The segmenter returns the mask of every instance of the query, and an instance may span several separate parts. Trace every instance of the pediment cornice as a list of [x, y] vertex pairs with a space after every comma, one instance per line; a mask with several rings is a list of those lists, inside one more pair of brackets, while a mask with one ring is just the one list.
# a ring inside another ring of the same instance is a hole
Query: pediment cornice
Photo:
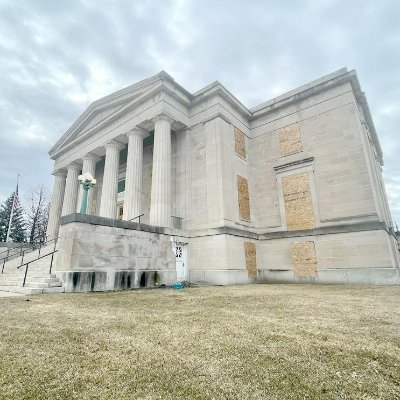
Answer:
[[178, 107], [184, 120], [184, 124], [189, 123], [191, 108], [216, 96], [221, 97], [230, 104], [235, 111], [242, 116], [243, 120], [252, 121], [272, 111], [285, 106], [346, 81], [350, 82], [353, 88], [357, 102], [361, 108], [376, 148], [379, 160], [382, 164], [382, 153], [365, 96], [360, 87], [355, 71], [348, 72], [347, 69], [341, 69], [250, 109], [245, 106], [221, 84], [217, 81], [192, 94], [182, 87], [169, 75], [163, 71], [154, 76], [139, 82], [96, 101], [91, 104], [57, 142], [49, 152], [51, 158], [55, 158], [72, 148], [85, 139], [108, 127], [112, 129], [129, 121], [129, 113], [133, 113], [134, 109], [138, 109], [147, 101], [148, 107], [155, 106], [162, 101], [169, 102], [171, 107]]

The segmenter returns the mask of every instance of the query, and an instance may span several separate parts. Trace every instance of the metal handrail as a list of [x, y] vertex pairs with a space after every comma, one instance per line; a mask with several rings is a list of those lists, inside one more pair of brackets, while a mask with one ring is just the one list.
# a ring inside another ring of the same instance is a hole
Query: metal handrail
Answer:
[[[40, 257], [42, 247], [53, 241], [55, 241], [55, 246], [56, 248], [57, 241], [59, 238], [60, 237], [56, 237], [52, 239], [50, 239], [40, 244], [39, 247], [28, 248], [30, 249], [29, 250], [33, 252], [35, 250], [39, 249], [39, 253], [38, 256]], [[4, 257], [3, 261], [2, 270], [2, 274], [4, 273], [4, 269], [6, 261], [10, 261], [8, 260], [13, 256], [17, 255], [17, 253], [10, 255]], [[23, 263], [23, 262], [26, 252], [27, 249], [23, 250], [22, 251], [22, 247], [21, 246], [20, 250], [21, 262], [20, 267]]]
[[23, 259], [22, 258], [21, 265], [16, 269], [19, 269], [24, 266], [26, 266], [25, 271], [23, 283], [22, 287], [26, 287], [25, 286], [29, 264], [39, 260], [50, 255], [52, 255], [49, 271], [49, 274], [51, 274], [53, 264], [54, 256], [55, 253], [59, 251], [58, 250], [57, 248], [56, 250], [57, 242], [56, 240], [53, 251], [44, 255], [40, 256], [37, 258], [33, 260], [31, 260], [25, 263], [22, 263]]
[[3, 261], [2, 266], [2, 271], [1, 273], [3, 274], [6, 261], [8, 261], [11, 257], [18, 256], [18, 255], [21, 256], [25, 250], [21, 250], [23, 249], [21, 247], [16, 253], [10, 254], [10, 248], [8, 252], [7, 251], [8, 255], [1, 259], [0, 258], [0, 262]]
[[[20, 252], [23, 248], [21, 245], [20, 247], [8, 248], [6, 248], [8, 249], [1, 252], [0, 253], [0, 259], [2, 259], [1, 255], [4, 253], [5, 253], [9, 253], [10, 251], [17, 250], [17, 252]], [[7, 254], [6, 258], [9, 255]]]
[[140, 224], [140, 218], [145, 215], [144, 213], [131, 219], [128, 221], [132, 221], [138, 218], [139, 219], [138, 223]]

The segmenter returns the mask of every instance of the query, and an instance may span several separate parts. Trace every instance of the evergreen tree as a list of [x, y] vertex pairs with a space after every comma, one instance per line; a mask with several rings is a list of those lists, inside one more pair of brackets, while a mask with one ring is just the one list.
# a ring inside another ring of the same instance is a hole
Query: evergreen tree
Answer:
[[[13, 217], [11, 225], [10, 236], [10, 240], [14, 242], [24, 242], [25, 238], [25, 226], [22, 207], [21, 209], [18, 201], [15, 202]], [[9, 224], [10, 217], [14, 201], [14, 193], [12, 193], [5, 202], [1, 205], [0, 210], [0, 241], [4, 242], [6, 241]]]

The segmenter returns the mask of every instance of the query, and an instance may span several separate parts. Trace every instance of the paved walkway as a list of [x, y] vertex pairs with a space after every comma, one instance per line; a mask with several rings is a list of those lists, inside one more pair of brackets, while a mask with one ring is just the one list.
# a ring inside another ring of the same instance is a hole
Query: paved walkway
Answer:
[[7, 297], [25, 296], [26, 296], [25, 294], [9, 292], [4, 291], [0, 291], [0, 298]]

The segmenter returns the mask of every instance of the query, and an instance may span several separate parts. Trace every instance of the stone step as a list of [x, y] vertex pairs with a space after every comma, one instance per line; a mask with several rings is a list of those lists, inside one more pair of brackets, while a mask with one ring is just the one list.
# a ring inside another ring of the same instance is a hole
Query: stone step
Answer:
[[61, 287], [62, 283], [61, 282], [57, 280], [57, 281], [46, 282], [38, 281], [37, 282], [33, 281], [27, 281], [25, 285], [26, 287], [37, 288], [44, 288], [57, 287]]
[[[22, 279], [24, 278], [24, 274], [23, 274], [13, 273], [15, 274], [11, 274], [3, 275], [5, 274], [0, 274], [0, 281], [8, 280], [13, 279]], [[56, 278], [55, 276], [51, 276], [47, 273], [40, 273], [36, 272], [34, 273], [28, 273], [27, 276], [29, 278]]]
[[61, 286], [57, 287], [53, 287], [43, 288], [42, 291], [43, 294], [58, 293], [63, 293], [65, 292], [65, 288]]
[[[49, 274], [51, 255], [54, 249], [54, 244], [41, 248], [40, 255], [41, 259], [38, 259], [39, 255], [39, 250], [30, 251], [26, 251], [23, 257], [20, 255], [6, 261], [4, 265], [0, 262], [0, 288], [3, 287], [6, 291], [18, 293], [29, 294], [54, 293], [60, 293], [65, 291], [65, 290], [55, 274]], [[20, 268], [21, 263], [31, 262], [28, 267], [24, 266]], [[27, 269], [26, 282], [24, 288], [22, 285], [25, 275]]]
[[5, 281], [0, 281], [0, 285], [3, 286], [13, 286], [18, 285], [16, 286], [21, 285], [22, 287], [23, 280], [9, 280]]
[[65, 292], [65, 288], [61, 287], [55, 287], [37, 288], [17, 286], [0, 286], [0, 291], [4, 291], [13, 293], [17, 293], [29, 295], [45, 294], [56, 293], [63, 293]]
[[31, 278], [38, 278], [40, 279], [45, 278], [53, 278], [58, 279], [56, 275], [52, 274], [48, 274], [48, 273], [46, 274], [42, 273], [44, 274], [39, 274], [29, 275], [29, 274], [27, 275]]
[[29, 282], [35, 282], [52, 283], [57, 283], [61, 282], [57, 279], [59, 278], [43, 277], [31, 277], [27, 280], [29, 280]]
[[[23, 275], [25, 274], [25, 270], [23, 268], [21, 269], [17, 269], [6, 271], [5, 271], [2, 273], [0, 273], [0, 277], [2, 276], [19, 275]], [[49, 275], [49, 268], [45, 268], [41, 269], [29, 269], [28, 271], [28, 275], [36, 274], [43, 275]]]
[[15, 293], [19, 293], [29, 295], [41, 294], [43, 293], [43, 289], [39, 288], [33, 288], [18, 286], [0, 286], [0, 290]]

